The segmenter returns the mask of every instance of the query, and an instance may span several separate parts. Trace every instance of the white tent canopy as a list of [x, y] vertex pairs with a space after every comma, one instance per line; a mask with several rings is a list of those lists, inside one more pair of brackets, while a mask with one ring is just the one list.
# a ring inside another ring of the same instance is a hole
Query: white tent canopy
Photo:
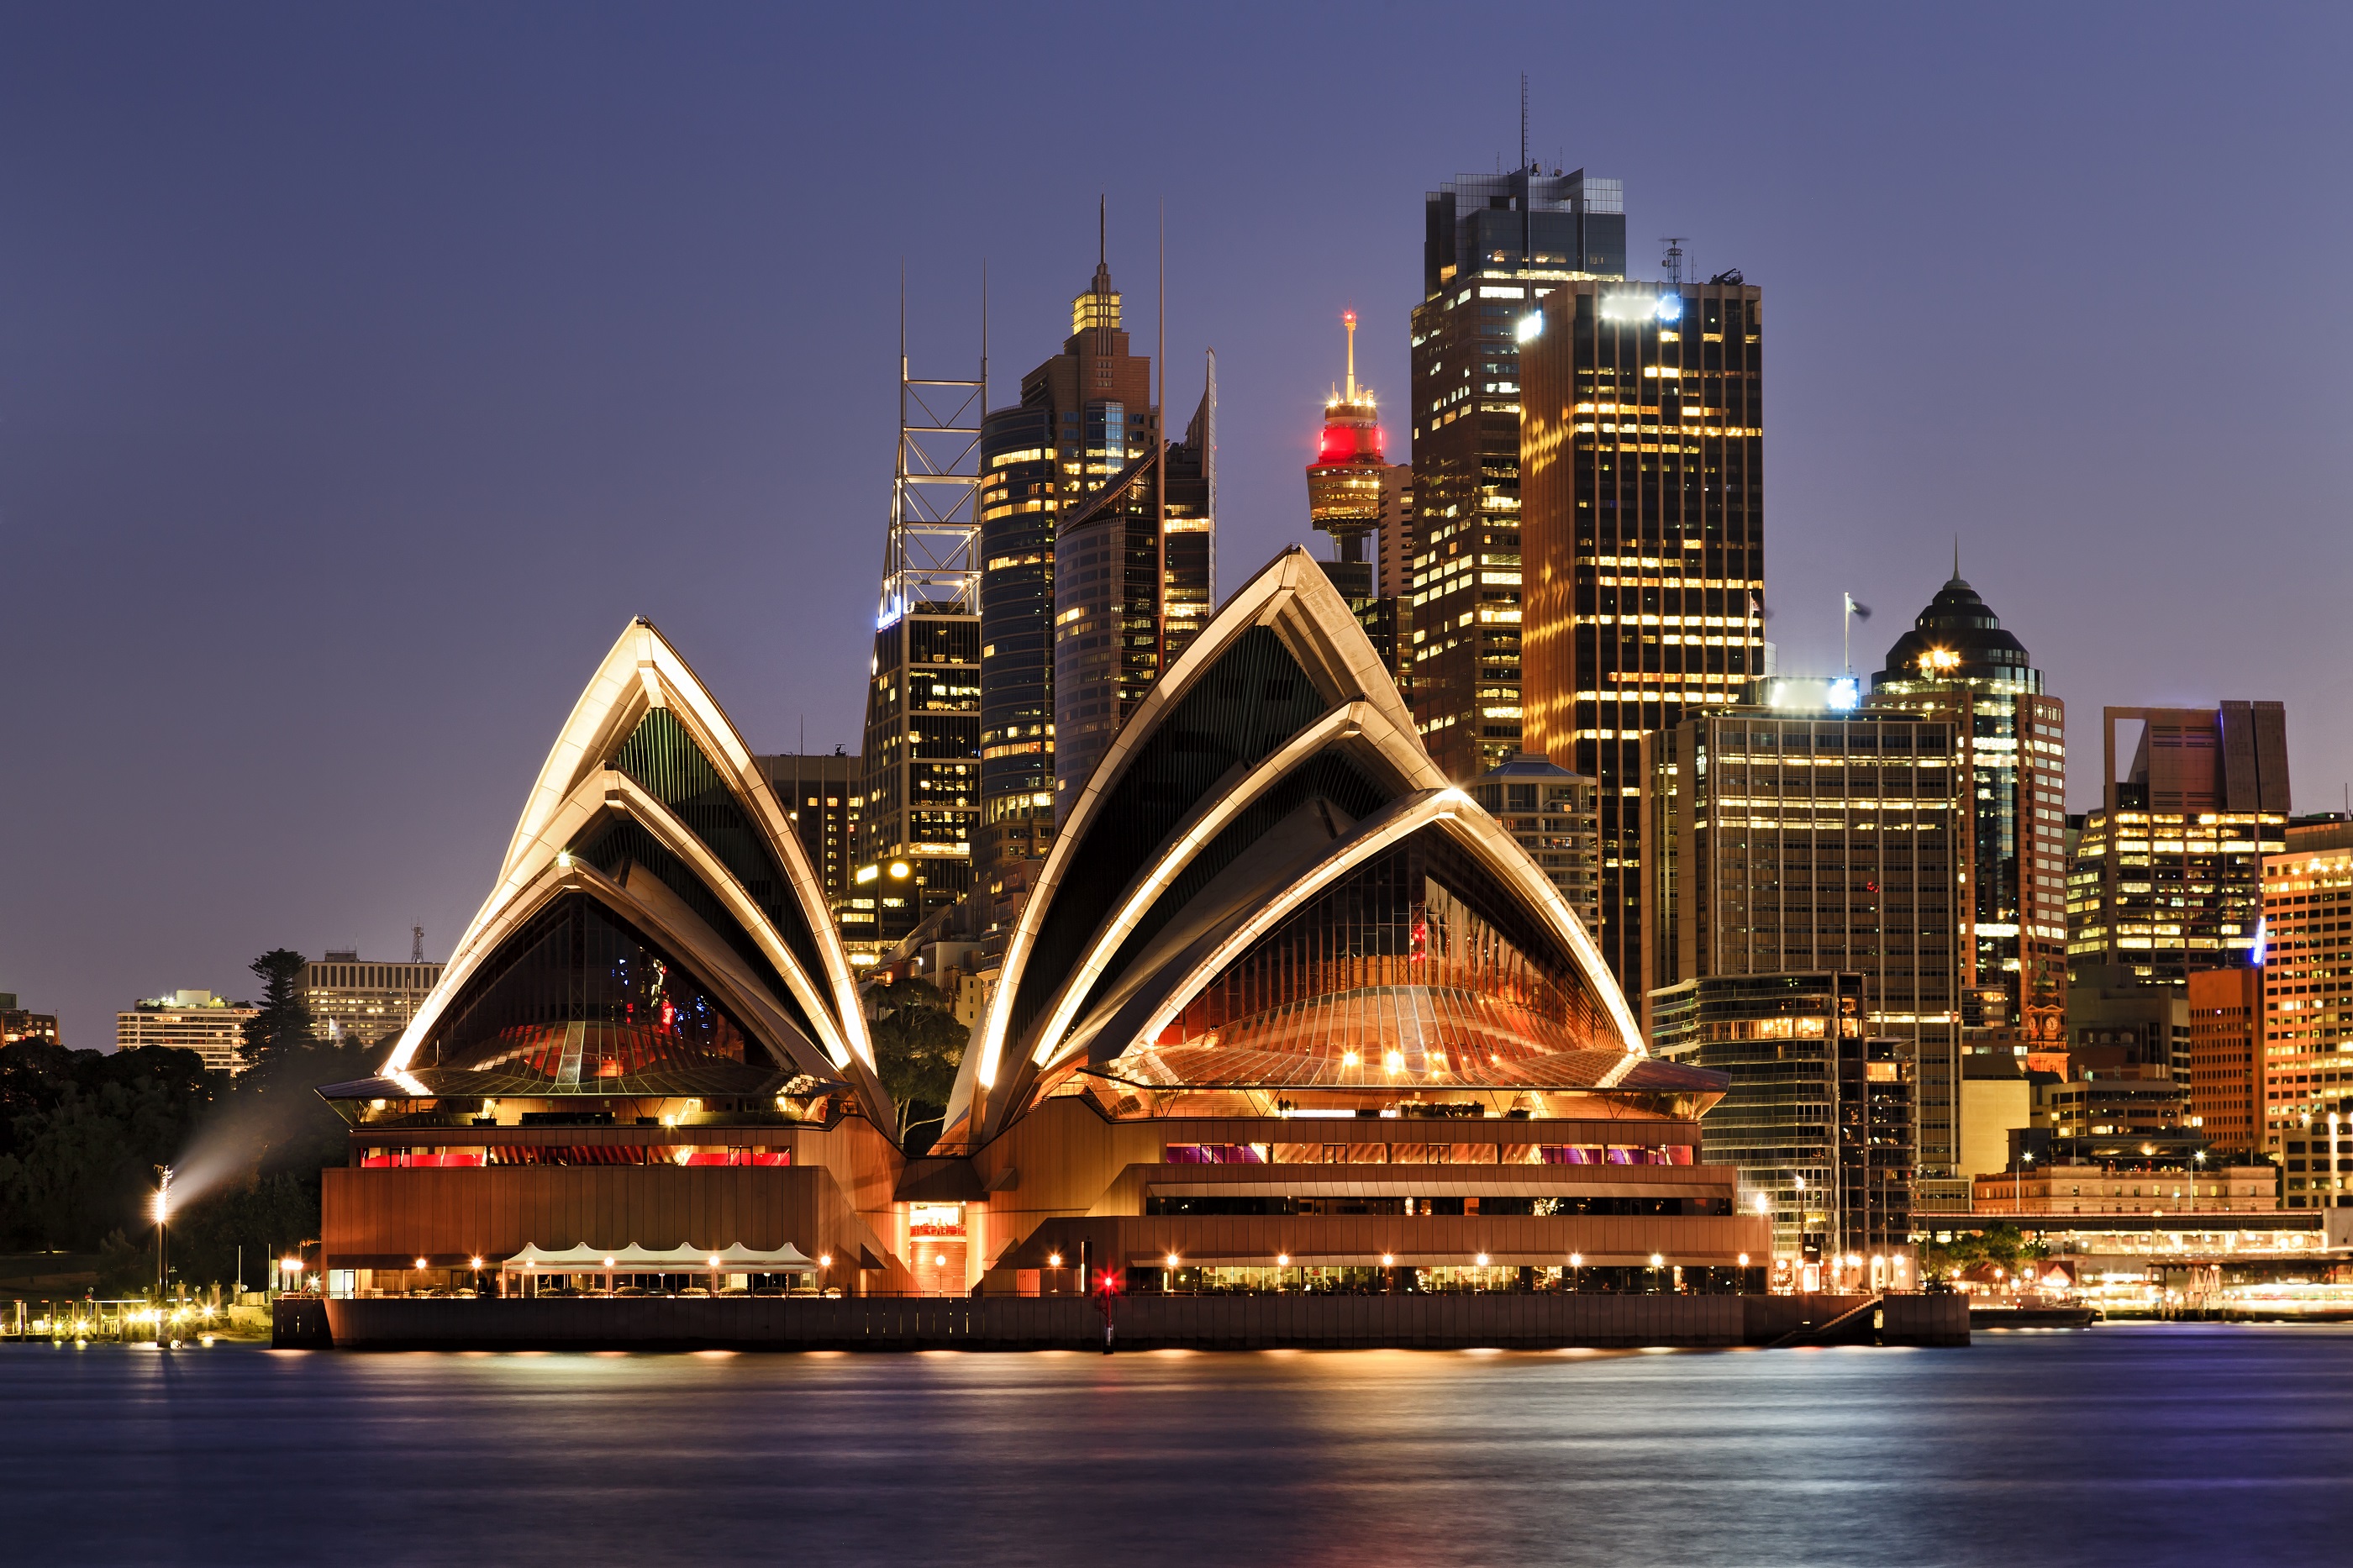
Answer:
[[554, 1273], [638, 1274], [712, 1272], [730, 1273], [779, 1273], [808, 1270], [816, 1267], [814, 1260], [789, 1243], [774, 1249], [758, 1249], [733, 1243], [724, 1249], [709, 1250], [682, 1247], [656, 1250], [633, 1243], [615, 1249], [580, 1246], [548, 1249], [531, 1243], [500, 1265], [505, 1270], [536, 1269]]

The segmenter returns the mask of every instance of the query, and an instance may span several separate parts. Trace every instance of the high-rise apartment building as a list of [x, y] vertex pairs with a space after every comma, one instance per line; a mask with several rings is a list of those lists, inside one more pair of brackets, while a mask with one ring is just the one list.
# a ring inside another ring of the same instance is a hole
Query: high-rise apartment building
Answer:
[[1638, 836], [1641, 736], [1675, 725], [1689, 710], [1725, 703], [1764, 672], [1760, 291], [1734, 274], [1704, 284], [1571, 281], [1555, 287], [1522, 327], [1526, 414], [1522, 431], [1525, 744], [1597, 779], [1601, 797], [1601, 951], [1630, 991], [1638, 989], [1643, 876]]
[[862, 761], [839, 750], [831, 753], [777, 753], [754, 757], [792, 823], [829, 900], [838, 901], [850, 890], [858, 856], [863, 805]]
[[1963, 987], [1964, 1025], [2003, 1033], [2026, 1045], [2057, 1047], [2064, 1037], [2067, 1005], [2065, 731], [2063, 703], [2042, 692], [2042, 678], [2025, 648], [1957, 571], [1887, 654], [1885, 667], [1872, 677], [1871, 706], [1901, 709], [1950, 721], [1957, 735], [1972, 820], [1964, 840], [1961, 875], [1968, 891]]
[[[1053, 839], [1060, 742], [1056, 667], [1063, 631], [1085, 618], [1089, 675], [1115, 671], [1110, 699], [1096, 691], [1076, 706], [1119, 709], [1119, 690], [1148, 682], [1190, 639], [1213, 608], [1215, 488], [1215, 361], [1208, 359], [1204, 394], [1182, 442], [1164, 444], [1150, 355], [1135, 353], [1103, 254], [1091, 282], [1072, 301], [1071, 331], [1061, 350], [1022, 377], [1020, 403], [988, 414], [981, 432], [982, 816], [979, 862], [984, 877], [1023, 887], [1027, 879], [998, 875], [1014, 862], [1042, 859]], [[1090, 536], [1086, 578], [1073, 597], [1058, 602], [1057, 550], [1064, 530], [1080, 525], [1082, 513]], [[1096, 741], [1102, 710], [1082, 714], [1082, 745]], [[1106, 620], [1115, 601], [1121, 623], [1115, 658]], [[1115, 586], [1108, 556], [1120, 555]]]
[[1745, 1202], [1761, 1196], [1775, 1226], [1777, 1266], [1823, 1262], [1827, 1255], [1884, 1252], [1905, 1245], [1910, 1230], [1914, 1156], [1913, 1062], [1905, 1041], [1869, 1035], [1866, 977], [1858, 972], [1724, 975], [1683, 981], [1653, 996], [1652, 1050], [1661, 1058], [1729, 1074], [1731, 1089], [1702, 1119], [1703, 1150], [1707, 1163], [1737, 1167]]
[[[1412, 312], [1410, 416], [1417, 539], [1410, 605], [1413, 699], [1417, 723], [1435, 761], [1451, 777], [1466, 783], [1522, 748], [1521, 333], [1541, 289], [1572, 279], [1621, 279], [1626, 271], [1626, 232], [1621, 184], [1577, 172], [1547, 175], [1534, 166], [1494, 176], [1465, 174], [1425, 196], [1424, 300]], [[1567, 745], [1532, 741], [1525, 749], [1567, 758]]]
[[2316, 830], [2287, 829], [2285, 848], [2263, 861], [2263, 1099], [2264, 1147], [2284, 1163], [2285, 1202], [2290, 1208], [2342, 1205], [2353, 1166], [2353, 828], [2334, 823]]
[[1473, 799], [1510, 832], [1556, 889], [1589, 931], [1598, 915], [1599, 879], [1598, 816], [1594, 781], [1560, 767], [1543, 757], [1515, 753], [1468, 787]]
[[[2084, 815], [2069, 874], [2069, 961], [2127, 966], [2145, 981], [2178, 984], [2189, 970], [2249, 963], [2263, 905], [2262, 857], [2284, 851], [2290, 795], [2284, 710], [2279, 702], [2227, 701], [2213, 709], [2103, 709], [2103, 805]], [[2119, 783], [2116, 753], [2119, 723], [2142, 726], [2128, 774]]]
[[1895, 710], [1852, 710], [1852, 683], [1782, 679], [1761, 683], [1773, 706], [1749, 705], [1693, 714], [1643, 739], [1641, 759], [1648, 787], [1641, 804], [1642, 988], [1654, 1016], [1658, 994], [1688, 981], [1721, 976], [1853, 971], [1866, 977], [1864, 1034], [1903, 1040], [1915, 1066], [1915, 1207], [1938, 1213], [1967, 1206], [1968, 1183], [1957, 1168], [1962, 909], [1957, 874], [1968, 818], [1951, 723]]
[[133, 1009], [118, 1014], [115, 1047], [118, 1051], [153, 1047], [191, 1050], [199, 1056], [206, 1069], [236, 1073], [245, 1069], [243, 1027], [247, 1020], [258, 1016], [259, 1008], [234, 1004], [206, 990], [182, 989], [164, 996], [141, 1000]]
[[321, 1040], [381, 1043], [403, 1031], [441, 975], [443, 964], [415, 958], [408, 962], [361, 961], [356, 949], [329, 950], [322, 959], [306, 963], [299, 986], [301, 1000], [311, 1015], [314, 1033]]
[[2187, 1081], [2189, 1114], [2215, 1148], [2232, 1152], [2265, 1148], [2263, 1057], [2265, 969], [2253, 966], [2190, 971], [2186, 990], [2189, 1035]]

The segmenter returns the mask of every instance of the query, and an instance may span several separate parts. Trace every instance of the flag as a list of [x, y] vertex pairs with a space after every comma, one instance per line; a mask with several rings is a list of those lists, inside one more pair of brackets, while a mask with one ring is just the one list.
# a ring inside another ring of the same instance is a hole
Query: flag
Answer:
[[1770, 618], [1770, 612], [1762, 605], [1753, 591], [1746, 595], [1749, 616], [1761, 622]]
[[1869, 607], [1853, 599], [1850, 593], [1845, 597], [1845, 605], [1848, 613], [1857, 619], [1868, 620], [1873, 613]]

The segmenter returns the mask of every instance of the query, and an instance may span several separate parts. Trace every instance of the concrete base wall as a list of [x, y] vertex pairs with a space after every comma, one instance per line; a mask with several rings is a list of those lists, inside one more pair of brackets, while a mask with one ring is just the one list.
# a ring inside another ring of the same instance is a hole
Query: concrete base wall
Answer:
[[[324, 1302], [336, 1349], [853, 1349], [876, 1351], [1101, 1349], [1103, 1320], [1083, 1299], [945, 1298], [732, 1299], [634, 1298], [551, 1300], [357, 1299]], [[1237, 1295], [1125, 1298], [1117, 1302], [1115, 1344], [1122, 1349], [1184, 1348], [1204, 1350], [1723, 1347], [1768, 1343], [1807, 1322], [1824, 1322], [1861, 1298], [1531, 1294], [1400, 1296]], [[1968, 1343], [1967, 1300], [1957, 1297], [1887, 1298], [1878, 1339], [1884, 1343]]]

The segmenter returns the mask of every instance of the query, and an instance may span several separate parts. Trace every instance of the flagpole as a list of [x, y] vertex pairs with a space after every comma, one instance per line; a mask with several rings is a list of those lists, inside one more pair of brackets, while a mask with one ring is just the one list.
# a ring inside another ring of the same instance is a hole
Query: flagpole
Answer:
[[1851, 631], [1853, 603], [1851, 593], [1842, 593], [1842, 672], [1851, 675], [1852, 671], [1851, 650]]

